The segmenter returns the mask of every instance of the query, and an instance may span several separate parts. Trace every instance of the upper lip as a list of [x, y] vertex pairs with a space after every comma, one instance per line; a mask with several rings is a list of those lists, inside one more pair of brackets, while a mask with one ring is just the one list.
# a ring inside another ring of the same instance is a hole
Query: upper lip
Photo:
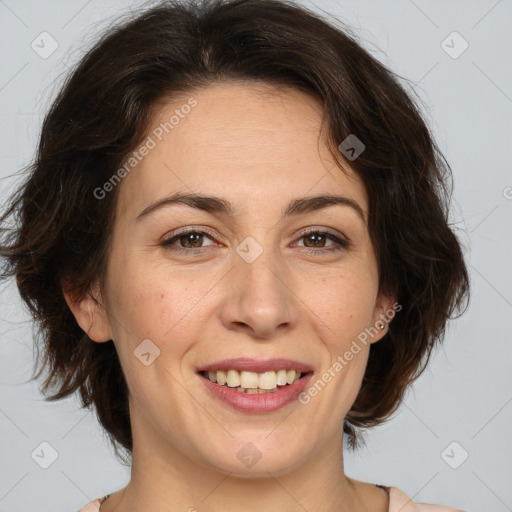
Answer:
[[213, 371], [234, 369], [240, 371], [248, 371], [257, 373], [261, 373], [274, 370], [286, 369], [287, 370], [297, 370], [303, 373], [307, 373], [313, 371], [313, 369], [310, 365], [289, 359], [282, 358], [263, 360], [259, 360], [247, 358], [235, 358], [231, 359], [226, 359], [202, 366], [197, 371]]

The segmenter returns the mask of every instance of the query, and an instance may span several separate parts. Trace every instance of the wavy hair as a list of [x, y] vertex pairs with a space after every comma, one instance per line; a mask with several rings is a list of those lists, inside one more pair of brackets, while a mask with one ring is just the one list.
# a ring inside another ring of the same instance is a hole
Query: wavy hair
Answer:
[[176, 95], [223, 82], [263, 82], [279, 88], [295, 88], [319, 99], [323, 106], [323, 123], [327, 128], [329, 149], [341, 168], [348, 163], [338, 145], [353, 133], [366, 145], [363, 153], [349, 164], [363, 182], [369, 198], [369, 233], [377, 256], [380, 290], [392, 294], [402, 307], [384, 338], [370, 347], [369, 359], [359, 393], [342, 426], [350, 449], [359, 448], [364, 429], [385, 422], [401, 404], [407, 387], [424, 371], [435, 345], [443, 340], [447, 320], [465, 309], [469, 295], [469, 278], [458, 239], [448, 220], [451, 197], [451, 168], [440, 151], [415, 100], [402, 85], [398, 76], [366, 51], [350, 29], [334, 17], [329, 19], [287, 0], [216, 0], [191, 2], [165, 1], [121, 18], [104, 32], [68, 75], [45, 116], [35, 158], [19, 188], [13, 193], [0, 217], [0, 248], [2, 260], [1, 278], [15, 277], [20, 295], [38, 326], [37, 347], [43, 349], [42, 363], [38, 350], [34, 379], [48, 369], [41, 391], [56, 387], [47, 400], [58, 400], [79, 391], [83, 407], [94, 406], [118, 456], [126, 463], [131, 459], [132, 439], [126, 382], [113, 342], [93, 343], [78, 325], [62, 294], [62, 282], [70, 283], [76, 297], [82, 298], [97, 278], [103, 284], [119, 186], [99, 201], [94, 194], [142, 141], [158, 104]]

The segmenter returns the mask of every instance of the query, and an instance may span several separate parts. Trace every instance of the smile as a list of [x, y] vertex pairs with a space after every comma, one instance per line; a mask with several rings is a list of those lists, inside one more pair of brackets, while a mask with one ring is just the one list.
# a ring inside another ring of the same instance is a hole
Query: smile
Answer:
[[291, 370], [283, 369], [268, 371], [259, 373], [248, 371], [240, 371], [233, 369], [225, 371], [221, 370], [215, 371], [204, 371], [200, 373], [212, 382], [222, 386], [233, 388], [238, 392], [250, 394], [258, 394], [273, 393], [286, 386], [291, 385], [302, 377], [305, 373], [292, 369]]
[[[261, 414], [273, 412], [293, 403], [299, 404], [298, 397], [302, 393], [313, 376], [313, 372], [301, 373], [294, 370], [286, 370], [286, 383], [281, 385], [277, 382], [283, 382], [284, 376], [283, 370], [272, 371], [260, 373], [231, 370], [218, 370], [214, 372], [202, 371], [197, 373], [198, 377], [205, 387], [209, 397], [214, 398], [214, 403], [231, 408], [239, 412], [257, 414]], [[228, 378], [234, 387], [228, 386]], [[260, 388], [260, 377], [262, 384], [265, 388]], [[212, 378], [218, 380], [220, 375], [220, 381], [214, 382]], [[292, 382], [288, 384], [288, 376]], [[221, 384], [223, 378], [224, 376], [225, 382]], [[237, 383], [237, 377], [241, 382]], [[256, 378], [258, 383], [256, 387]]]

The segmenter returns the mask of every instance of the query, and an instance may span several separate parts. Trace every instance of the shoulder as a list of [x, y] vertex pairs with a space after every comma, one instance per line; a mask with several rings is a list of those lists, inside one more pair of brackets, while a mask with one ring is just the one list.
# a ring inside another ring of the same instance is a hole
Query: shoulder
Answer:
[[397, 487], [390, 487], [389, 490], [390, 503], [388, 512], [465, 512], [463, 510], [437, 504], [416, 503]]
[[[389, 491], [389, 508], [388, 512], [464, 512], [464, 511], [450, 507], [436, 504], [416, 503], [410, 498], [400, 489], [392, 486], [387, 488]], [[93, 500], [80, 509], [78, 512], [98, 512], [101, 503], [106, 497]]]
[[100, 504], [107, 498], [105, 497], [101, 498], [99, 498], [92, 501], [88, 503], [78, 511], [76, 512], [98, 512], [99, 510]]

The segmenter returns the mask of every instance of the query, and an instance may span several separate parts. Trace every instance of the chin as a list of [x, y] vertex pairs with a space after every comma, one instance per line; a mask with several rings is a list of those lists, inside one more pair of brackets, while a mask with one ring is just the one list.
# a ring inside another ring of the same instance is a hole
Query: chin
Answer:
[[291, 472], [304, 463], [303, 453], [299, 453], [293, 454], [282, 443], [278, 449], [274, 448], [267, 443], [267, 448], [259, 449], [256, 445], [256, 443], [244, 442], [236, 450], [233, 443], [216, 459], [211, 458], [212, 453], [209, 454], [209, 463], [222, 473], [228, 474], [232, 477], [247, 479], [262, 478], [268, 478], [270, 474], [276, 477], [284, 475]]

